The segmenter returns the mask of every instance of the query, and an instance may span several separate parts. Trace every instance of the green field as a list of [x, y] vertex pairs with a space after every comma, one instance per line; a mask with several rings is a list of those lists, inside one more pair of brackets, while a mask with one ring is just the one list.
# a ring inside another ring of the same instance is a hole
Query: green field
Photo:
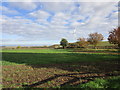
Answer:
[[[88, 75], [96, 77], [97, 74], [98, 79], [101, 75], [106, 76], [105, 72], [106, 73], [111, 73], [119, 75], [119, 64], [120, 66], [119, 59], [120, 55], [118, 51], [119, 50], [113, 49], [88, 49], [77, 49], [77, 52], [76, 49], [15, 49], [13, 50], [2, 50], [2, 62], [1, 60], [3, 67], [3, 87], [8, 88], [12, 88], [23, 87], [22, 85], [26, 84], [31, 86], [34, 85], [34, 87], [62, 87], [62, 83], [69, 82], [67, 85], [73, 84], [74, 86], [75, 82], [70, 81], [79, 77], [76, 76], [77, 74], [82, 77], [83, 77], [84, 76], [89, 79]], [[38, 85], [39, 81], [44, 83]], [[57, 83], [56, 79], [62, 81], [58, 82]], [[83, 81], [83, 83], [86, 79], [84, 77]], [[81, 81], [77, 80], [77, 82], [81, 83]], [[70, 74], [74, 76], [71, 77], [70, 75]], [[81, 76], [81, 73], [83, 73], [83, 75]], [[66, 74], [65, 78], [64, 75], [64, 74]], [[36, 85], [33, 83], [37, 83]], [[57, 76], [54, 75], [58, 74], [57, 75]], [[94, 73], [96, 74], [92, 74], [93, 73]], [[72, 78], [71, 80], [70, 77]], [[45, 79], [48, 78], [47, 80]]]
[[12, 50], [2, 50], [2, 52], [9, 52], [22, 53], [70, 53], [68, 52], [72, 50], [67, 49], [69, 50], [59, 49], [14, 49]]
[[[39, 50], [35, 49], [16, 49], [14, 50], [3, 50], [2, 53], [3, 65], [10, 64], [16, 64], [14, 63], [19, 64], [44, 64], [59, 63], [63, 63], [78, 62], [85, 61], [89, 62], [109, 60], [116, 60], [118, 59], [120, 55], [113, 55], [105, 53], [104, 53], [102, 49], [98, 50], [97, 49], [96, 52], [99, 51], [103, 52], [101, 53], [93, 53], [91, 52], [87, 53], [77, 52], [73, 52], [77, 49], [65, 49], [67, 50], [61, 49], [37, 49]], [[111, 52], [118, 52], [114, 49], [112, 49]], [[91, 50], [86, 50], [89, 51], [95, 51], [94, 49], [89, 49]], [[109, 51], [111, 50], [107, 50], [105, 51]], [[81, 51], [83, 51], [82, 49]], [[86, 51], [85, 49], [84, 51]]]

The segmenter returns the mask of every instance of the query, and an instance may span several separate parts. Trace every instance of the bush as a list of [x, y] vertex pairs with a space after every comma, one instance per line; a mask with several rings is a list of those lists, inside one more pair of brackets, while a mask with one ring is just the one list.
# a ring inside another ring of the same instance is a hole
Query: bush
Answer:
[[17, 49], [21, 48], [21, 46], [17, 46]]

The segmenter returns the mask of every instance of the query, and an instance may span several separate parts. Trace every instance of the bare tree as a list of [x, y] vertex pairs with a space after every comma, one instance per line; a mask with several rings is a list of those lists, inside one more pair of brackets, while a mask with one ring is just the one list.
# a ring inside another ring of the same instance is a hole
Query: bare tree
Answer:
[[108, 39], [111, 44], [117, 44], [120, 49], [120, 25], [118, 28], [113, 30], [113, 31], [110, 32]]
[[94, 45], [94, 48], [97, 46], [98, 42], [103, 40], [104, 36], [103, 38], [103, 35], [96, 32], [97, 33], [93, 33], [89, 34], [88, 42], [93, 45]]

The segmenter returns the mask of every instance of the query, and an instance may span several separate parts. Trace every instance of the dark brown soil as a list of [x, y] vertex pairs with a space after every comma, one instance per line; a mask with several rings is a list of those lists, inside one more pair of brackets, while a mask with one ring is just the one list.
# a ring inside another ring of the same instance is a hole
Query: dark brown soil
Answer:
[[34, 65], [30, 66], [24, 65], [7, 65], [2, 67], [3, 81], [3, 87], [8, 88], [26, 87], [37, 87], [41, 88], [48, 87], [58, 87], [66, 85], [76, 85], [88, 82], [89, 81], [93, 80], [96, 78], [107, 78], [105, 77], [120, 75], [120, 62], [116, 61], [107, 61], [103, 62], [94, 62], [88, 63], [84, 62], [68, 64], [58, 64]]

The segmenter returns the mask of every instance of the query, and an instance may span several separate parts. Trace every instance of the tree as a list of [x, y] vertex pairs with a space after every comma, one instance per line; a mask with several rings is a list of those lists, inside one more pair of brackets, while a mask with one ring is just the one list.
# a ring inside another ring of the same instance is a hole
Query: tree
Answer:
[[68, 46], [68, 41], [64, 38], [62, 38], [60, 42], [61, 43], [59, 44], [63, 46], [63, 49], [66, 48], [67, 44]]
[[94, 45], [94, 48], [97, 46], [98, 42], [103, 40], [104, 36], [103, 38], [103, 35], [96, 32], [97, 33], [93, 33], [89, 34], [88, 42], [93, 45]]
[[88, 46], [89, 42], [84, 38], [78, 38], [77, 40], [79, 41], [75, 42], [79, 45], [77, 46], [83, 47], [84, 47], [84, 48]]
[[111, 44], [117, 44], [120, 49], [120, 25], [118, 28], [113, 30], [113, 31], [110, 32], [108, 39]]
[[76, 43], [68, 43], [68, 48], [76, 48], [78, 44]]
[[15, 47], [18, 49], [19, 49], [22, 47], [20, 46]]

